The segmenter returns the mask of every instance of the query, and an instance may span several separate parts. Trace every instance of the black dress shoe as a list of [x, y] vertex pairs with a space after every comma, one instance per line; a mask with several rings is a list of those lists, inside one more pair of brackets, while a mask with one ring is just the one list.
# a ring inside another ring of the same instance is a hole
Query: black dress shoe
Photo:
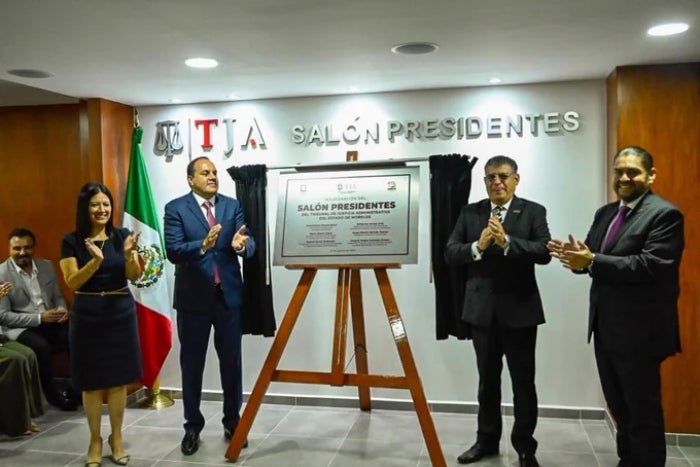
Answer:
[[537, 460], [534, 454], [519, 454], [519, 466], [522, 467], [539, 467], [540, 465]]
[[489, 456], [498, 455], [499, 453], [498, 447], [489, 447], [477, 442], [458, 457], [457, 460], [459, 464], [467, 464], [476, 462], [480, 460], [485, 457]]
[[[224, 428], [224, 437], [227, 442], [230, 442], [234, 430], [228, 428]], [[247, 448], [248, 446], [248, 439], [246, 438], [243, 444], [242, 448]]]
[[181, 452], [185, 455], [191, 455], [198, 451], [200, 439], [198, 434], [193, 432], [186, 432], [182, 440], [181, 445]]

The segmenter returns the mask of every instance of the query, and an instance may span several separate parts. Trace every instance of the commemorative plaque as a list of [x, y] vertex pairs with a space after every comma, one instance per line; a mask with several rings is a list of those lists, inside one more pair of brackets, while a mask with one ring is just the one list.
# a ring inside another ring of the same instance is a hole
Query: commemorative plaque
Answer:
[[417, 264], [417, 246], [419, 187], [419, 166], [380, 168], [370, 166], [366, 169], [281, 173], [279, 182], [274, 264], [314, 264], [391, 262], [405, 264]]

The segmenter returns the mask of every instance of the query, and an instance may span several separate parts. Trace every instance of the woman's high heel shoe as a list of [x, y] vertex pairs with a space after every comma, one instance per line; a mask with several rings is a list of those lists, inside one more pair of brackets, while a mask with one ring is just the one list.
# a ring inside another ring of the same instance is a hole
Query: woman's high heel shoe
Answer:
[[102, 462], [101, 461], [102, 459], [101, 454], [102, 438], [100, 438], [100, 460], [98, 461], [90, 461], [89, 458], [89, 453], [84, 466], [85, 467], [101, 467]]
[[112, 453], [110, 456], [110, 460], [115, 464], [124, 466], [127, 465], [130, 460], [130, 455], [126, 454], [118, 458], [117, 459], [114, 455], [114, 449], [112, 435], [110, 434], [108, 438], [108, 442], [112, 451]]

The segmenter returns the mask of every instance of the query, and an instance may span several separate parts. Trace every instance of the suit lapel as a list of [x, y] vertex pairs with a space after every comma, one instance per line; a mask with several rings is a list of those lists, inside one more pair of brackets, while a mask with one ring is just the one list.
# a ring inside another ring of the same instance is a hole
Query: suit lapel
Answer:
[[203, 227], [208, 232], [210, 228], [209, 224], [203, 213], [201, 206], [198, 205], [197, 200], [191, 192], [190, 195], [187, 199], [187, 207], [195, 218], [199, 220]]
[[619, 203], [611, 203], [606, 207], [604, 212], [601, 215], [601, 219], [597, 226], [592, 229], [591, 237], [589, 246], [595, 250], [593, 251], [601, 252], [602, 244], [607, 232], [609, 226], [618, 211]]
[[216, 199], [215, 218], [217, 223], [221, 223], [221, 220], [227, 218], [227, 214], [226, 211], [229, 207], [229, 203], [227, 203], [225, 199], [218, 195], [217, 195]]
[[524, 205], [522, 200], [514, 196], [509, 208], [506, 213], [505, 219], [503, 223], [503, 227], [506, 232], [508, 232], [517, 224], [519, 219], [521, 216]]
[[[13, 290], [15, 287], [26, 296], [26, 298], [30, 300], [31, 298], [30, 292], [24, 278], [20, 276], [16, 269], [14, 264], [7, 263], [6, 266], [10, 275], [12, 276], [12, 284]], [[10, 257], [7, 261], [13, 261]]]
[[[643, 216], [648, 207], [650, 191], [649, 191], [628, 215], [618, 231], [616, 237], [606, 245], [606, 251], [610, 251], [626, 233], [635, 222], [635, 220]], [[613, 220], [611, 219], [606, 226]]]

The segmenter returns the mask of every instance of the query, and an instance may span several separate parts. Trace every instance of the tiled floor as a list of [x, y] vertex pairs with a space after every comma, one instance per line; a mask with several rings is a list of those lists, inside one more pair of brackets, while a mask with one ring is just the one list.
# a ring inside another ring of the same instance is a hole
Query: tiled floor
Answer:
[[[262, 405], [249, 436], [250, 447], [243, 450], [237, 464], [228, 463], [224, 456], [227, 445], [222, 436], [220, 402], [203, 402], [203, 412], [207, 418], [207, 424], [201, 435], [202, 443], [197, 453], [186, 457], [181, 454], [179, 444], [183, 433], [181, 400], [172, 407], [156, 411], [134, 408], [127, 409], [125, 424], [125, 440], [132, 459], [128, 466], [186, 467], [225, 465], [292, 467], [408, 466], [412, 467], [431, 466], [416, 416], [413, 412], [379, 410], [363, 413], [355, 409], [273, 405]], [[0, 438], [0, 466], [80, 466], [84, 464], [88, 438], [88, 431], [82, 412], [68, 413], [51, 410], [37, 421], [42, 431], [34, 436], [12, 439]], [[537, 456], [543, 466], [592, 467], [614, 467], [617, 462], [612, 436], [604, 422], [555, 419], [540, 419], [536, 433], [539, 444]], [[474, 440], [476, 421], [475, 415], [434, 413], [433, 417], [448, 465], [458, 465], [455, 458]], [[667, 466], [700, 466], [700, 448], [669, 447]], [[510, 444], [502, 441], [501, 456], [479, 462], [478, 466], [512, 466], [517, 462]], [[105, 442], [103, 466], [114, 465], [108, 460], [109, 447]], [[110, 432], [106, 414], [103, 418], [103, 438]], [[512, 418], [505, 416], [505, 429], [510, 430]]]

